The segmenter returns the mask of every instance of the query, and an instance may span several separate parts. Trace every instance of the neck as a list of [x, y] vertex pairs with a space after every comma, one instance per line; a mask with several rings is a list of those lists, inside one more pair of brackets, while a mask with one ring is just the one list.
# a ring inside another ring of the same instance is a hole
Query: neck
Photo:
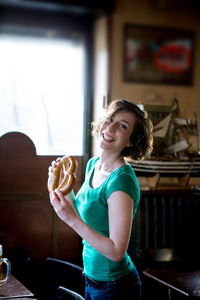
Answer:
[[120, 167], [120, 166], [124, 165], [124, 160], [122, 156], [118, 154], [119, 155], [110, 155], [106, 153], [102, 152], [100, 156], [100, 159], [98, 167], [99, 169], [100, 170], [107, 173], [110, 173]]

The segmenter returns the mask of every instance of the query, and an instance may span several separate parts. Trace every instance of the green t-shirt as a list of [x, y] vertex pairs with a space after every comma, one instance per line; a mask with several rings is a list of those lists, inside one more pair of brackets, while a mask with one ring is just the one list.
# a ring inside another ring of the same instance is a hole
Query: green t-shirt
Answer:
[[[93, 172], [95, 167], [95, 164], [100, 158], [91, 158], [87, 164], [85, 181], [76, 196], [75, 205], [82, 219], [86, 223], [99, 233], [107, 237], [109, 236], [109, 231], [108, 208], [107, 200], [114, 191], [122, 191], [128, 194], [132, 198], [134, 203], [133, 218], [135, 214], [140, 200], [140, 192], [139, 187], [135, 173], [130, 165], [123, 166], [111, 173], [101, 185], [95, 189], [91, 187], [91, 181]], [[129, 273], [134, 267], [133, 263], [127, 253], [125, 255], [123, 259], [119, 262], [115, 262], [107, 258], [98, 252], [85, 241], [83, 239], [83, 259], [84, 271], [87, 276], [98, 281], [111, 281], [122, 277]]]

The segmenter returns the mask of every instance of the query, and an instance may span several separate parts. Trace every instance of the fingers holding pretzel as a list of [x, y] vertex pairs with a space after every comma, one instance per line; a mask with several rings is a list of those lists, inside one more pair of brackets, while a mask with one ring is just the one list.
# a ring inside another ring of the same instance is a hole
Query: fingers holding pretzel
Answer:
[[49, 168], [48, 180], [47, 184], [50, 194], [53, 190], [55, 192], [56, 189], [58, 189], [65, 195], [71, 192], [75, 184], [76, 178], [76, 173], [78, 165], [76, 159], [72, 156], [66, 156], [59, 158], [55, 161], [54, 160]]
[[48, 175], [49, 176], [52, 171], [53, 173], [54, 168], [56, 168], [57, 167], [59, 162], [60, 162], [61, 158], [62, 157], [58, 157], [57, 159], [51, 162], [51, 166], [47, 169], [49, 170]]

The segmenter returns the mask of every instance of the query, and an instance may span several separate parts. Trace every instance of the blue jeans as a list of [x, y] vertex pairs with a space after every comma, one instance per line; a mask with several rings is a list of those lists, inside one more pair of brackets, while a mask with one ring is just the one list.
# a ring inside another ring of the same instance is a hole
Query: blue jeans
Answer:
[[85, 300], [136, 300], [140, 300], [141, 298], [141, 284], [140, 280], [139, 275], [136, 269], [134, 269], [134, 270], [124, 277], [114, 281], [102, 281], [104, 282], [92, 280], [86, 276], [85, 277]]

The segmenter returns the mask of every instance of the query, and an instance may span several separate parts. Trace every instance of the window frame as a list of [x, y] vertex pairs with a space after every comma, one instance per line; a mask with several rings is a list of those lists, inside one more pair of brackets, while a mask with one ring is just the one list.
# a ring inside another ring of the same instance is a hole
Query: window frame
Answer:
[[85, 46], [85, 72], [84, 76], [85, 80], [84, 85], [84, 96], [83, 129], [83, 168], [91, 154], [91, 139], [89, 126], [92, 120], [93, 102], [92, 103], [93, 87], [92, 73], [93, 67], [93, 28], [94, 16], [89, 15], [71, 14], [65, 11], [57, 10], [41, 9], [26, 8], [20, 7], [15, 8], [9, 7], [1, 7], [1, 13], [2, 17], [0, 23], [0, 33], [24, 35], [29, 36], [42, 37], [48, 34], [48, 32], [56, 33], [56, 38], [66, 38], [79, 39], [81, 38]]

